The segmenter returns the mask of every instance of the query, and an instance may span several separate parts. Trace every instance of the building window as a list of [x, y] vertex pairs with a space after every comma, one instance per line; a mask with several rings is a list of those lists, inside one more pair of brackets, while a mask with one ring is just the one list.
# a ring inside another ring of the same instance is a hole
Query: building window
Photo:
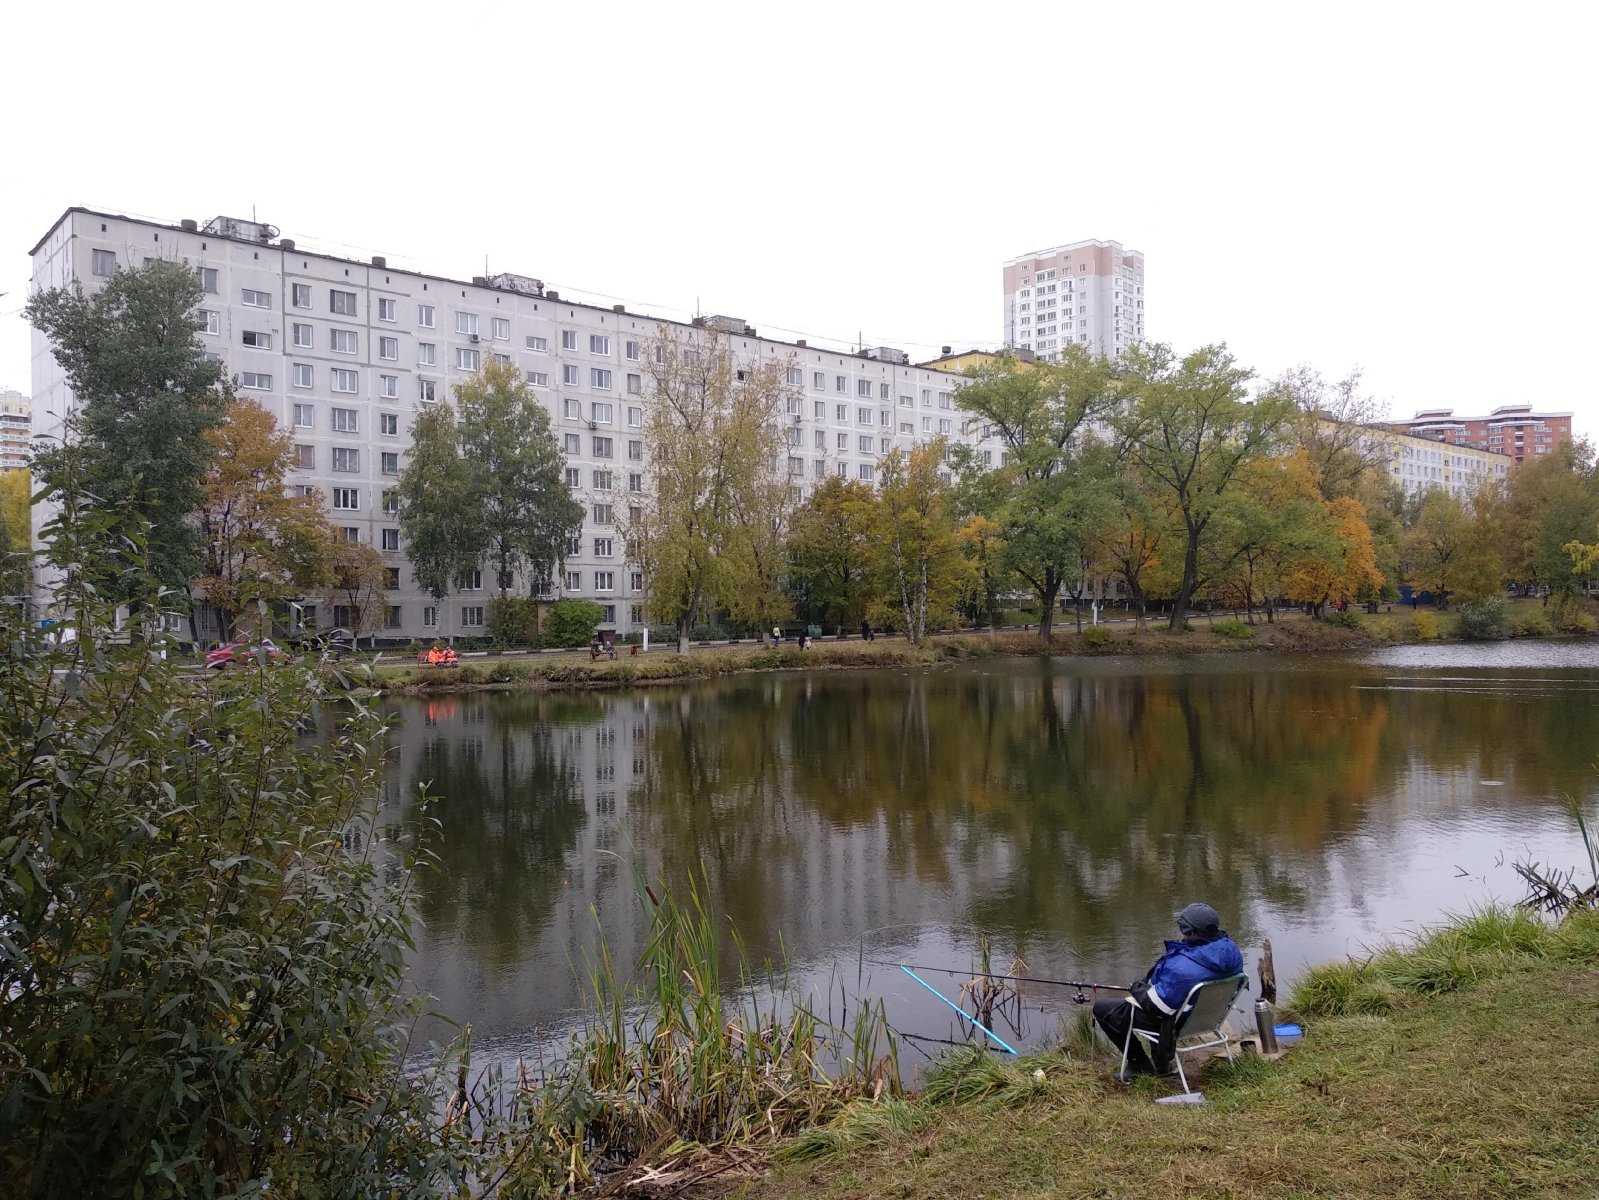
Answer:
[[630, 591], [639, 592], [644, 589], [644, 576], [642, 571], [635, 570], [630, 573]]
[[474, 313], [458, 311], [455, 316], [455, 333], [463, 335], [476, 335], [478, 331], [478, 316]]
[[573, 571], [565, 573], [565, 588], [570, 591], [577, 591], [581, 589], [582, 585], [580, 572]]
[[563, 365], [562, 370], [562, 374], [563, 384], [569, 386], [577, 386], [578, 382], [578, 367], [574, 365]]
[[638, 361], [640, 356], [638, 340], [627, 340], [624, 349], [625, 358], [631, 361]]
[[[342, 511], [359, 511], [359, 489], [355, 488], [335, 487], [332, 490], [332, 509]], [[346, 540], [359, 540], [351, 539], [347, 537]]]
[[417, 346], [417, 366], [436, 366], [436, 345], [432, 343], [419, 342]]
[[462, 590], [473, 591], [478, 591], [482, 589], [482, 573], [481, 569], [475, 569], [467, 574]]
[[397, 515], [399, 511], [399, 493], [394, 490], [383, 490], [381, 499], [382, 511], [387, 514]]
[[386, 436], [398, 436], [398, 415], [394, 413], [380, 413], [379, 418], [380, 433]]
[[478, 350], [469, 348], [456, 348], [456, 365], [459, 370], [476, 372], [479, 368], [480, 362], [480, 355]]
[[399, 472], [399, 453], [391, 451], [381, 452], [380, 459], [381, 473], [387, 476], [397, 476]]
[[608, 537], [599, 537], [594, 539], [594, 556], [600, 558], [608, 558], [613, 556], [613, 539]]
[[567, 454], [581, 454], [581, 445], [580, 436], [575, 433], [568, 433], [564, 435], [564, 449]]
[[197, 270], [203, 292], [211, 294], [217, 294], [219, 285], [218, 280], [218, 270], [214, 268], [202, 267]]
[[296, 403], [293, 406], [293, 427], [309, 429], [314, 427], [314, 406], [310, 404]]
[[634, 472], [628, 474], [628, 489], [630, 493], [642, 493], [643, 478], [642, 473]]
[[863, 453], [868, 453], [872, 452], [874, 439], [870, 436], [866, 435], [862, 435], [858, 437], [858, 450]]
[[330, 333], [330, 347], [333, 352], [343, 354], [354, 355], [358, 353], [357, 335], [355, 331], [334, 329]]
[[293, 323], [292, 328], [293, 345], [297, 347], [309, 349], [314, 347], [314, 333], [313, 328], [310, 324], [302, 323]]
[[334, 314], [352, 316], [356, 315], [356, 293], [335, 289], [330, 289], [330, 312]]
[[295, 448], [296, 456], [295, 465], [297, 469], [308, 470], [314, 470], [316, 465], [315, 446], [307, 444], [297, 444]]
[[357, 391], [358, 374], [355, 370], [334, 368], [330, 371], [332, 391], [353, 394]]
[[642, 409], [636, 406], [628, 406], [626, 413], [627, 425], [631, 428], [637, 428], [641, 427], [642, 421]]
[[[401, 627], [402, 621], [402, 606], [392, 605], [385, 608], [385, 627], [389, 629], [397, 629]], [[395, 572], [396, 581], [392, 586], [397, 589], [399, 585], [397, 579], [398, 573], [397, 568]]]
[[526, 348], [531, 351], [543, 353], [547, 352], [548, 346], [546, 337], [534, 335], [530, 335], [525, 338]]
[[857, 411], [857, 423], [861, 425], [870, 425], [872, 422], [872, 410], [868, 408], [859, 408]]
[[335, 407], [332, 411], [331, 429], [335, 432], [358, 433], [358, 415], [357, 410]]
[[596, 390], [609, 390], [611, 386], [611, 371], [607, 369], [591, 368], [591, 387]]
[[398, 399], [398, 376], [390, 375], [380, 375], [380, 397], [387, 399]]
[[312, 289], [310, 284], [291, 284], [291, 302], [294, 307], [309, 310], [312, 306]]
[[268, 374], [246, 371], [240, 373], [240, 386], [247, 389], [268, 391], [272, 390], [272, 376]]
[[629, 373], [626, 377], [626, 390], [629, 395], [641, 395], [642, 389], [642, 382], [641, 375], [634, 373]]
[[392, 323], [396, 321], [396, 313], [397, 301], [392, 298], [379, 298], [377, 305], [377, 314], [379, 320]]
[[437, 616], [438, 611], [436, 606], [425, 606], [422, 611], [422, 625], [427, 628], [436, 628], [438, 623]]
[[246, 306], [268, 309], [272, 307], [270, 293], [251, 289], [241, 289], [241, 303]]
[[203, 321], [204, 333], [215, 336], [220, 334], [220, 314], [212, 310], [201, 310], [200, 315]]
[[436, 399], [436, 381], [429, 379], [418, 379], [418, 403], [433, 403]]
[[309, 389], [314, 386], [314, 368], [309, 364], [303, 364], [297, 363], [292, 365], [292, 385], [298, 388]]
[[461, 607], [461, 623], [463, 628], [481, 628], [484, 624], [484, 607], [477, 605]]
[[632, 461], [642, 461], [643, 457], [643, 441], [636, 439], [630, 439], [628, 442], [628, 458]]
[[591, 402], [590, 408], [591, 420], [598, 424], [612, 424], [613, 406], [608, 402]]
[[510, 321], [506, 318], [497, 317], [492, 319], [492, 337], [497, 340], [510, 340]]
[[609, 339], [607, 335], [592, 334], [589, 338], [589, 352], [592, 354], [609, 356]]
[[576, 350], [577, 346], [577, 335], [575, 331], [571, 330], [563, 330], [561, 333], [561, 344], [563, 350]]
[[385, 583], [385, 590], [397, 590], [400, 586], [400, 568], [396, 567], [384, 567]]
[[581, 420], [581, 401], [575, 398], [567, 397], [562, 400], [562, 414], [565, 419], [576, 420]]
[[435, 311], [433, 305], [418, 304], [417, 309], [417, 324], [424, 328], [435, 328]]
[[332, 471], [346, 473], [354, 473], [359, 471], [359, 449], [347, 447], [334, 447], [332, 451]]
[[116, 271], [116, 256], [114, 252], [96, 249], [92, 251], [92, 271], [95, 276], [102, 277], [109, 277]]
[[386, 551], [398, 551], [400, 547], [399, 536], [399, 528], [385, 527], [380, 530], [381, 550]]
[[594, 436], [592, 440], [593, 452], [593, 457], [610, 458], [613, 454], [613, 446], [611, 437]]
[[549, 387], [549, 377], [546, 372], [534, 371], [527, 374], [528, 380], [531, 386], [545, 388]]
[[596, 591], [609, 592], [614, 590], [614, 571], [596, 571], [594, 578], [594, 587]]
[[[609, 525], [614, 523], [614, 517], [613, 506], [609, 504], [597, 504], [592, 507], [592, 522], [601, 525]], [[605, 487], [609, 487], [608, 480]]]
[[874, 479], [874, 468], [871, 464], [861, 463], [858, 470], [859, 479], [864, 482], [872, 482]]
[[837, 449], [841, 451], [847, 451], [849, 443], [849, 434], [840, 432], [835, 435], [835, 444]]
[[398, 361], [398, 338], [391, 336], [381, 336], [379, 340], [379, 355], [382, 360]]

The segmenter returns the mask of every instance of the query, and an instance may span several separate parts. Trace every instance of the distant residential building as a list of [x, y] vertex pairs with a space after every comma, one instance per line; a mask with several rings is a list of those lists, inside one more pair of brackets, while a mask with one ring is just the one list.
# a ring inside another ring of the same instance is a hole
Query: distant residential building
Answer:
[[1144, 256], [1113, 241], [1087, 240], [1037, 251], [1011, 259], [1003, 265], [1004, 337], [1006, 346], [1032, 351], [1045, 360], [1058, 359], [1066, 346], [1076, 343], [1113, 358], [1144, 338], [1145, 277]]
[[1368, 444], [1379, 443], [1389, 448], [1389, 475], [1410, 496], [1440, 487], [1461, 499], [1467, 499], [1487, 482], [1505, 479], [1512, 465], [1512, 459], [1506, 454], [1465, 445], [1440, 444], [1437, 440], [1406, 434], [1384, 426], [1372, 426], [1362, 440]]
[[30, 398], [13, 389], [2, 389], [0, 393], [0, 471], [27, 467], [31, 448], [32, 426], [32, 408]]
[[1529, 403], [1497, 406], [1487, 417], [1456, 417], [1452, 409], [1444, 408], [1421, 410], [1410, 420], [1388, 422], [1394, 430], [1430, 440], [1502, 453], [1518, 464], [1527, 458], [1552, 452], [1556, 447], [1572, 441], [1572, 413], [1535, 411]]
[[918, 367], [960, 374], [983, 367], [996, 365], [1008, 359], [1017, 362], [1021, 369], [1030, 369], [1038, 359], [1030, 350], [1017, 349], [1010, 351], [969, 350], [960, 352], [952, 352], [952, 346], [943, 346], [940, 357], [917, 364]]

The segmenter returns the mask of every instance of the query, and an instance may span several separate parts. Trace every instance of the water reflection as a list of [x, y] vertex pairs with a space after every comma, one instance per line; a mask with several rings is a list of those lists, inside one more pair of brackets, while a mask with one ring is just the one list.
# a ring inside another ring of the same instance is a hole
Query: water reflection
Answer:
[[[839, 962], [853, 990], [861, 952], [965, 965], [978, 930], [1025, 957], [1036, 973], [1126, 979], [1146, 964], [1180, 904], [1200, 896], [1219, 907], [1246, 948], [1271, 935], [1286, 973], [1513, 883], [1495, 864], [1502, 852], [1576, 861], [1561, 794], [1594, 794], [1593, 757], [1599, 742], [1599, 655], [1567, 646], [1562, 660], [1480, 667], [1403, 655], [1397, 660], [1010, 661], [929, 672], [752, 676], [699, 686], [602, 695], [482, 695], [398, 703], [393, 787], [410, 796], [424, 780], [439, 797], [441, 873], [426, 885], [413, 978], [489, 1040], [523, 1045], [563, 1021], [583, 999], [577, 977], [603, 930], [619, 960], [632, 961], [647, 931], [634, 881], [664, 879], [681, 888], [703, 867], [715, 908], [729, 914], [753, 960], [784, 958], [817, 978]], [[939, 1021], [885, 971], [858, 982], [908, 1005], [902, 1023]], [[403, 819], [426, 837], [416, 805], [404, 802]]]

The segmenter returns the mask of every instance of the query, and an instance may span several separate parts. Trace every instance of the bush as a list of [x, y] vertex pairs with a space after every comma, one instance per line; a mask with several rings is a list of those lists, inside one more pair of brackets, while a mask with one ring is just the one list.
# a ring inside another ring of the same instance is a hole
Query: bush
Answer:
[[1523, 637], [1548, 637], [1554, 633], [1554, 626], [1542, 611], [1535, 611], [1518, 615], [1511, 623], [1512, 636]]
[[1114, 634], [1108, 627], [1095, 625], [1085, 629], [1081, 635], [1084, 643], [1089, 649], [1103, 649], [1113, 644], [1115, 640]]
[[1325, 618], [1326, 623], [1333, 626], [1350, 630], [1359, 630], [1363, 628], [1363, 623], [1357, 613], [1352, 610], [1330, 612]]
[[1439, 624], [1437, 615], [1431, 612], [1415, 611], [1413, 618], [1413, 625], [1415, 636], [1420, 640], [1425, 641], [1436, 640], [1439, 635]]
[[537, 646], [539, 642], [539, 603], [528, 597], [495, 597], [489, 602], [487, 616], [490, 637], [498, 644], [510, 646]]
[[1466, 602], [1459, 606], [1458, 611], [1462, 636], [1468, 640], [1501, 640], [1509, 636], [1506, 601], [1499, 597], [1488, 597]]
[[602, 607], [591, 601], [576, 599], [561, 599], [551, 607], [544, 626], [543, 639], [545, 645], [563, 647], [581, 647], [589, 645], [603, 617]]
[[1255, 631], [1244, 622], [1235, 618], [1230, 618], [1215, 623], [1212, 627], [1212, 632], [1218, 636], [1233, 640], [1251, 640], [1255, 635]]

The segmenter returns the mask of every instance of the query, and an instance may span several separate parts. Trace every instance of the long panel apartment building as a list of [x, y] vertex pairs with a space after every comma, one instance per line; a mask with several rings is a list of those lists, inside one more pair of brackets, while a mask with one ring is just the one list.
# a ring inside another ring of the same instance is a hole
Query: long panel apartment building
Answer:
[[[297, 457], [293, 484], [323, 496], [333, 525], [347, 538], [371, 544], [383, 555], [390, 582], [379, 635], [422, 638], [484, 632], [492, 572], [438, 604], [416, 584], [401, 541], [396, 486], [419, 405], [453, 398], [453, 389], [493, 356], [516, 365], [545, 404], [566, 457], [568, 482], [588, 513], [580, 536], [573, 540], [555, 593], [595, 600], [605, 611], [604, 627], [627, 633], [646, 625], [647, 579], [625, 557], [621, 520], [649, 485], [644, 413], [649, 378], [640, 357], [664, 327], [691, 334], [696, 325], [564, 299], [535, 279], [511, 274], [460, 280], [305, 250], [264, 224], [225, 218], [169, 224], [75, 208], [65, 213], [31, 251], [34, 290], [78, 282], [91, 289], [119, 269], [161, 257], [195, 268], [202, 287], [203, 340], [245, 396], [264, 406], [293, 437]], [[976, 444], [985, 433], [955, 405], [961, 376], [911, 364], [894, 349], [846, 352], [760, 337], [740, 320], [711, 317], [706, 323], [725, 334], [735, 362], [776, 362], [787, 371], [786, 461], [774, 464], [803, 495], [829, 474], [873, 483], [882, 456], [939, 437]], [[46, 341], [35, 331], [32, 352], [33, 401], [37, 428], [57, 431], [73, 400]], [[325, 628], [348, 613], [317, 613]], [[992, 462], [998, 444], [982, 443]]]

